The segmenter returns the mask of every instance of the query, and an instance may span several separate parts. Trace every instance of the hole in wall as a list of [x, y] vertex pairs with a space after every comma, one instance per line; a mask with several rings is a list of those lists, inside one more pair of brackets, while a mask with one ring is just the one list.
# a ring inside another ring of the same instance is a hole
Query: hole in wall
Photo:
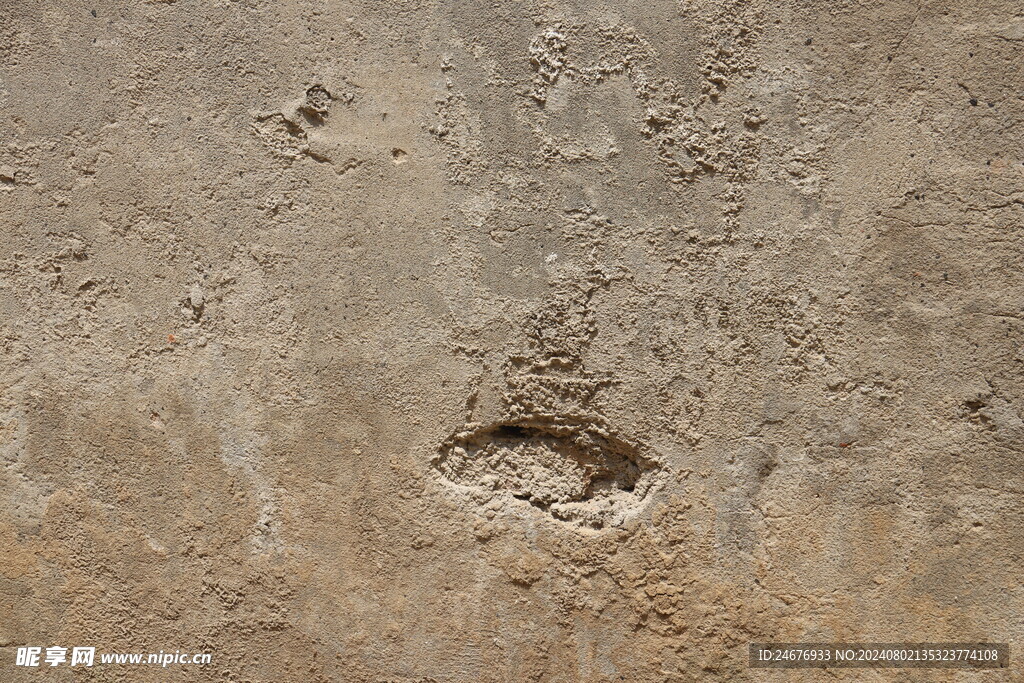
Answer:
[[438, 472], [452, 484], [509, 493], [513, 497], [551, 514], [554, 518], [595, 528], [602, 528], [621, 519], [641, 505], [662, 466], [642, 447], [611, 433], [598, 424], [550, 418], [530, 418], [483, 425], [471, 425], [451, 437], [441, 446], [433, 464]]

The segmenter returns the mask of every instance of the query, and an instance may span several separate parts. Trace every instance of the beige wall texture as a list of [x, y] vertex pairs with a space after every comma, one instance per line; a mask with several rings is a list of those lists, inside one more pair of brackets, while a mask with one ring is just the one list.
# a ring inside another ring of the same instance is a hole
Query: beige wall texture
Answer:
[[[1010, 0], [497, 0], [485, 2], [426, 0], [1, 0], [0, 22], [0, 680], [373, 682], [608, 681], [1020, 681], [1020, 668], [982, 673], [935, 670], [760, 671], [746, 666], [750, 641], [851, 642], [989, 641], [1019, 645], [1024, 629], [1024, 350], [1023, 6]], [[99, 652], [207, 652], [209, 665], [17, 667], [18, 647], [93, 646]]]

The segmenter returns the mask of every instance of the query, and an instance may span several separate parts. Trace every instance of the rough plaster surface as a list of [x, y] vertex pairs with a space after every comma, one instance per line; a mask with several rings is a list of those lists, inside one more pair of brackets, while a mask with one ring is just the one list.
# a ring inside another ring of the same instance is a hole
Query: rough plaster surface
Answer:
[[[452, 681], [1011, 680], [1020, 669], [983, 676], [934, 671], [758, 672], [745, 668], [749, 640], [848, 641], [1019, 640], [1024, 632], [1022, 277], [1024, 14], [1011, 0], [374, 1], [224, 0], [5, 0], [0, 24], [0, 680]], [[15, 646], [62, 644], [126, 652], [184, 649], [214, 654], [208, 667], [32, 671], [13, 667]]]

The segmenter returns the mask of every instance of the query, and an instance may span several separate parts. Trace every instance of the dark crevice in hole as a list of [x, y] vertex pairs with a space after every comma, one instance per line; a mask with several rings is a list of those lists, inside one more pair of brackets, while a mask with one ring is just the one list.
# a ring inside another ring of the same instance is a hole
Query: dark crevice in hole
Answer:
[[530, 430], [520, 426], [512, 425], [500, 425], [494, 429], [494, 436], [505, 439], [524, 439], [530, 437]]

